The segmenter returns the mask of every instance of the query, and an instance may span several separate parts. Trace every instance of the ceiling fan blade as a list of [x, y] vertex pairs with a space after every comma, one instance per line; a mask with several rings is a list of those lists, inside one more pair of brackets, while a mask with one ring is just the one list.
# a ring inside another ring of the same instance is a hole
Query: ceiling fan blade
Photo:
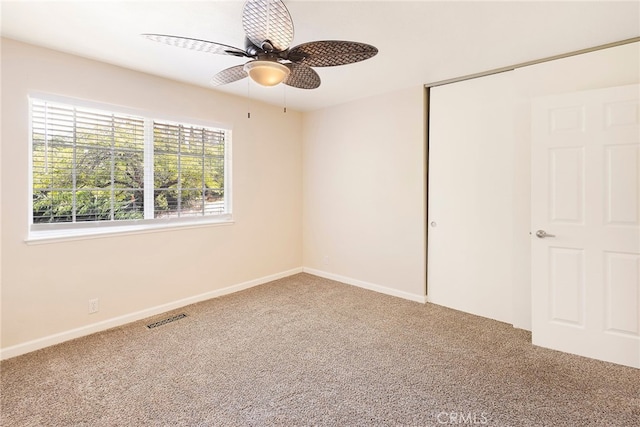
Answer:
[[302, 89], [314, 89], [320, 86], [321, 82], [319, 75], [313, 69], [306, 65], [294, 63], [286, 63], [285, 66], [289, 68], [291, 72], [287, 78], [283, 83], [290, 86]]
[[264, 42], [268, 41], [270, 45], [268, 51], [272, 47], [274, 52], [280, 52], [286, 50], [292, 42], [294, 33], [292, 20], [288, 10], [281, 0], [247, 0], [243, 8], [242, 19], [243, 27], [247, 37], [254, 45], [263, 48]]
[[214, 86], [218, 86], [234, 82], [235, 81], [240, 80], [248, 76], [244, 69], [244, 65], [240, 65], [232, 67], [222, 70], [213, 77], [211, 82]]
[[159, 34], [142, 34], [147, 39], [177, 47], [185, 48], [208, 53], [219, 54], [226, 54], [235, 56], [248, 57], [245, 51], [235, 47], [226, 45], [220, 43], [203, 40], [184, 37]]
[[378, 49], [373, 46], [364, 43], [345, 41], [329, 40], [305, 43], [291, 48], [286, 58], [294, 62], [304, 64], [313, 67], [323, 67], [344, 65], [361, 61], [368, 59], [374, 56], [378, 53]]

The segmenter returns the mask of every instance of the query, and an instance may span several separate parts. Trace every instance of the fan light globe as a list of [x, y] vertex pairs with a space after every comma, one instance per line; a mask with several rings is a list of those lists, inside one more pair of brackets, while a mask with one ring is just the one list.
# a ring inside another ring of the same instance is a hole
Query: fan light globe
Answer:
[[290, 69], [284, 65], [274, 61], [255, 60], [245, 64], [243, 69], [247, 72], [252, 80], [263, 86], [274, 86], [283, 82], [288, 76], [290, 72]]

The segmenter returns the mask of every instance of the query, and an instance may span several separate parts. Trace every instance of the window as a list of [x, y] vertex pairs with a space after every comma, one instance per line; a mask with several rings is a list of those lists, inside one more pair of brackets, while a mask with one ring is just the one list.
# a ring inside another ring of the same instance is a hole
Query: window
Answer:
[[229, 192], [228, 186], [229, 130], [178, 123], [31, 98], [32, 200], [32, 231], [88, 228], [92, 227], [178, 223], [188, 221], [222, 221], [230, 219]]
[[223, 130], [154, 122], [153, 126], [154, 142], [154, 217], [171, 217], [213, 215], [225, 213], [224, 194], [224, 148], [225, 134]]

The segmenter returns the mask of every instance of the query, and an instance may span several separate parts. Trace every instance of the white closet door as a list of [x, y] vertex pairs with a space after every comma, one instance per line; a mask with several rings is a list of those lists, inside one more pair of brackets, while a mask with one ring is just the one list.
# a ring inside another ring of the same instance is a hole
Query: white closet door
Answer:
[[430, 92], [428, 191], [428, 264], [427, 297], [430, 302], [512, 324], [512, 275], [513, 219], [514, 93], [513, 72], [508, 72], [432, 88]]
[[634, 85], [537, 98], [533, 104], [532, 184], [532, 226], [540, 230], [532, 239], [533, 344], [634, 367], [640, 367], [640, 86]]

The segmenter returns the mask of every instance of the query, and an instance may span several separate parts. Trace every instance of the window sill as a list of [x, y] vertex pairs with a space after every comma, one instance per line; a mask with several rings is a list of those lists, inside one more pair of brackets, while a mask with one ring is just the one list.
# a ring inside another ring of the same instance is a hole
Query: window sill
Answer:
[[173, 231], [179, 229], [186, 229], [216, 226], [232, 225], [236, 222], [231, 219], [216, 219], [212, 220], [203, 220], [167, 223], [157, 223], [115, 226], [78, 229], [50, 230], [45, 230], [31, 231], [25, 241], [26, 245], [35, 245], [71, 241], [130, 235], [169, 231]]

